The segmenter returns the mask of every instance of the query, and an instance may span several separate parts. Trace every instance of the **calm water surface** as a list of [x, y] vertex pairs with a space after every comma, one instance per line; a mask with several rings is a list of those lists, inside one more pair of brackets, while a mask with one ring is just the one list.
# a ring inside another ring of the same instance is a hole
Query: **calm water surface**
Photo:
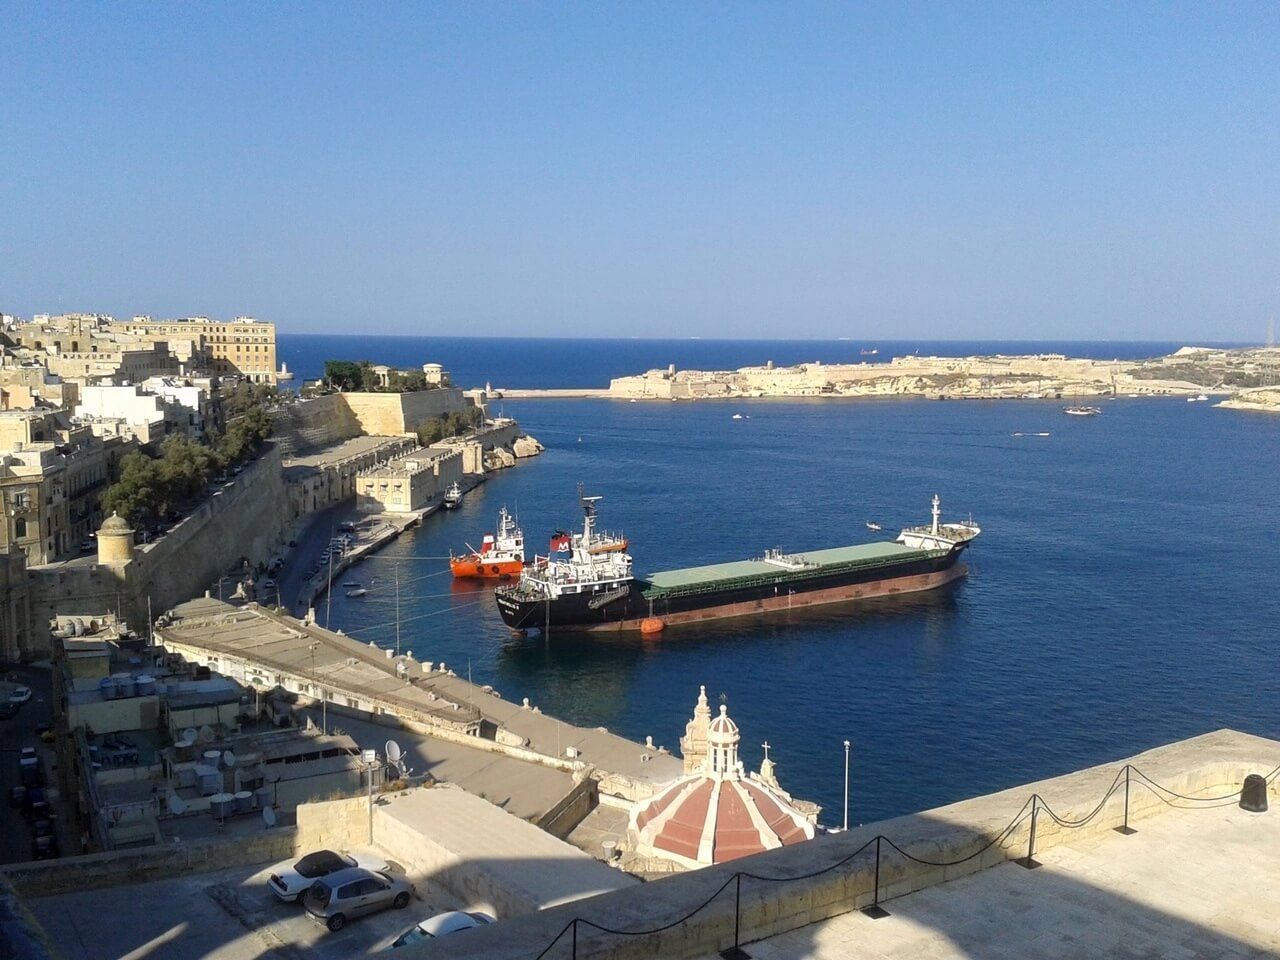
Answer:
[[[374, 586], [365, 599], [333, 598], [332, 624], [369, 641], [394, 643], [393, 569], [399, 563], [403, 584], [402, 637], [420, 659], [440, 660], [513, 698], [527, 697], [548, 712], [675, 748], [701, 682], [715, 699], [724, 694], [744, 733], [743, 756], [754, 770], [767, 738], [784, 788], [825, 805], [824, 823], [839, 822], [843, 738], [854, 740], [852, 820], [866, 822], [1067, 771], [1224, 726], [1280, 737], [1276, 628], [1280, 620], [1279, 420], [1172, 400], [1117, 400], [1098, 418], [1066, 418], [1057, 402], [862, 401], [667, 404], [600, 401], [527, 401], [506, 406], [549, 451], [488, 481], [457, 513], [430, 518], [352, 575]], [[515, 637], [502, 626], [486, 590], [451, 584], [443, 557], [491, 528], [501, 504], [517, 510], [530, 543], [542, 549], [551, 530], [578, 521], [575, 485], [604, 495], [604, 525], [626, 529], [639, 573], [759, 554], [769, 546], [797, 550], [869, 540], [868, 519], [884, 524], [884, 536], [926, 517], [930, 495], [940, 492], [945, 513], [971, 515], [985, 530], [970, 552], [971, 577], [954, 592], [764, 621], [734, 621], [664, 634], [660, 640]]]

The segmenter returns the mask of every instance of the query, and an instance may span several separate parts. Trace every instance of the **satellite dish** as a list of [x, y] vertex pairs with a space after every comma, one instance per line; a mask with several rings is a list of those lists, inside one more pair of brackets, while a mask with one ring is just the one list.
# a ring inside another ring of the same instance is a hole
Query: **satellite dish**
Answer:
[[222, 755], [222, 761], [225, 767], [230, 768], [234, 767], [237, 762], [237, 758], [231, 750], [225, 750]]
[[199, 740], [203, 743], [209, 743], [213, 741], [215, 735], [213, 730], [209, 725], [203, 725], [199, 731]]
[[268, 806], [263, 808], [262, 813], [262, 818], [267, 829], [275, 827], [277, 823], [276, 815], [273, 807]]
[[196, 742], [198, 735], [196, 728], [185, 728], [182, 734], [182, 739], [188, 746], [192, 745]]
[[168, 811], [175, 816], [182, 816], [187, 810], [187, 804], [177, 795], [172, 793], [168, 795], [167, 802]]
[[389, 763], [393, 765], [398, 765], [402, 757], [402, 752], [397, 742], [393, 740], [388, 740], [384, 748], [386, 757]]

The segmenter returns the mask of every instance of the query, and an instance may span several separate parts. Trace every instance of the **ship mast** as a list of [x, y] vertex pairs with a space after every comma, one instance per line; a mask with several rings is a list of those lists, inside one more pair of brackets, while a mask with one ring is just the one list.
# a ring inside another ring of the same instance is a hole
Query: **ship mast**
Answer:
[[940, 499], [939, 495], [935, 493], [932, 500], [932, 520], [931, 533], [936, 536], [939, 532], [940, 508]]

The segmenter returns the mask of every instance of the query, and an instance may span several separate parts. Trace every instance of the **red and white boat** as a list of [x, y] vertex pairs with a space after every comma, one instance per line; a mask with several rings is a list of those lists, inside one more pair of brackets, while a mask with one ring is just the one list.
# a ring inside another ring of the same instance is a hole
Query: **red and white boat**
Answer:
[[525, 558], [523, 532], [504, 506], [500, 511], [497, 532], [484, 535], [481, 548], [460, 556], [450, 555], [450, 567], [454, 578], [508, 579], [519, 576], [524, 567]]

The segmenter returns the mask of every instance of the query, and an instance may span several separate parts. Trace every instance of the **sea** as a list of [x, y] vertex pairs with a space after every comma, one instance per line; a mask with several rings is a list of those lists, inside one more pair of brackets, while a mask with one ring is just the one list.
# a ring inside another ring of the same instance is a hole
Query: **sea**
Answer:
[[[1280, 418], [1171, 399], [1118, 399], [1093, 418], [1069, 417], [1052, 401], [778, 400], [626, 403], [608, 400], [522, 400], [504, 405], [548, 450], [472, 490], [459, 511], [434, 515], [346, 576], [370, 587], [367, 596], [347, 599], [340, 590], [317, 610], [322, 623], [384, 646], [402, 648], [565, 719], [676, 749], [701, 685], [741, 725], [743, 761], [756, 770], [767, 744], [784, 789], [823, 805], [822, 823], [842, 821], [845, 739], [851, 741], [849, 820], [855, 824], [907, 813], [1132, 755], [1150, 747], [1226, 727], [1280, 738], [1280, 686], [1276, 669], [1280, 592]], [[890, 538], [903, 526], [925, 521], [935, 491], [946, 518], [971, 517], [984, 531], [968, 552], [969, 578], [953, 589], [926, 595], [668, 630], [657, 638], [514, 635], [500, 622], [488, 588], [451, 582], [447, 554], [477, 544], [504, 504], [518, 515], [531, 549], [544, 552], [551, 531], [579, 524], [578, 484], [602, 500], [602, 527], [626, 532], [638, 574], [704, 563]], [[314, 376], [325, 358], [362, 358], [409, 367], [429, 359], [447, 365], [457, 382], [517, 386], [603, 386], [612, 377], [667, 364], [722, 369], [762, 361], [847, 360], [875, 346], [880, 354], [1046, 353], [1127, 358], [1165, 354], [1181, 344], [466, 340], [462, 339], [281, 337], [280, 354], [301, 376]]]

